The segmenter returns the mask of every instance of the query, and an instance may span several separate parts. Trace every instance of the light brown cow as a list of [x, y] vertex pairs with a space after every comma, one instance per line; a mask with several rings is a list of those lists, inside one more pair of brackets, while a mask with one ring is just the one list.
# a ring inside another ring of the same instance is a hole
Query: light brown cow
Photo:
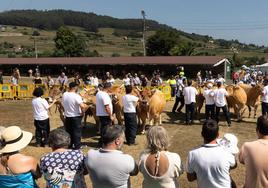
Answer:
[[254, 118], [256, 118], [258, 106], [261, 102], [260, 98], [262, 93], [263, 87], [261, 84], [257, 84], [257, 85], [252, 87], [251, 85], [243, 84], [239, 84], [240, 87], [244, 89], [247, 95], [247, 100], [246, 105], [248, 106], [249, 114], [249, 119], [251, 116], [251, 107], [255, 108], [254, 109]]
[[89, 105], [89, 108], [85, 111], [84, 116], [84, 126], [86, 126], [87, 118], [87, 116], [91, 117], [92, 115], [95, 121], [97, 127], [98, 125], [99, 127], [99, 119], [97, 115], [96, 114], [96, 92], [97, 92], [95, 88], [92, 88], [92, 89], [81, 91], [80, 94], [82, 97], [84, 102], [88, 105]]
[[165, 107], [166, 103], [165, 96], [161, 91], [157, 90], [156, 90], [152, 96], [149, 102], [149, 119], [150, 125], [161, 125], [162, 123], [161, 113], [162, 113]]
[[109, 90], [109, 95], [111, 96], [113, 108], [113, 112], [115, 115], [119, 125], [123, 125], [124, 121], [124, 117], [123, 106], [122, 98], [125, 94], [125, 91], [123, 86], [112, 86]]
[[[143, 90], [136, 89], [140, 91], [140, 94], [137, 94], [138, 97], [139, 95], [141, 99], [138, 103], [137, 106], [136, 110], [137, 109], [138, 124], [141, 125], [142, 133], [143, 135], [145, 132], [146, 121], [149, 117], [149, 104], [150, 98], [151, 98], [153, 94], [151, 90], [148, 88], [143, 88]], [[135, 92], [137, 92], [136, 90]]]
[[228, 105], [228, 109], [233, 108], [234, 108], [234, 111], [237, 116], [238, 121], [241, 121], [244, 113], [246, 109], [247, 95], [244, 89], [237, 85], [229, 85], [225, 87], [229, 95], [230, 96], [226, 97]]
[[161, 113], [162, 113], [166, 104], [165, 96], [164, 95], [161, 91], [157, 90], [151, 90], [148, 88], [144, 88], [142, 92], [141, 91], [141, 96], [142, 100], [138, 103], [137, 109], [137, 113], [139, 122], [139, 124], [141, 119], [142, 123], [142, 133], [145, 133], [145, 127], [146, 121], [148, 118], [150, 126], [151, 125], [161, 125], [162, 123]]

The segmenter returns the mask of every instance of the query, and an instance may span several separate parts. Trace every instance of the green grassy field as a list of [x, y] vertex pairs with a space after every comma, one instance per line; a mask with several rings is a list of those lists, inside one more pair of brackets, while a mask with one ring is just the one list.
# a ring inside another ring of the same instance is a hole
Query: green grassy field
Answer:
[[[126, 40], [124, 40], [124, 37], [118, 37], [113, 35], [114, 29], [110, 28], [103, 28], [99, 29], [98, 34], [102, 37], [92, 38], [94, 34], [86, 31], [82, 28], [76, 27], [70, 27], [72, 31], [83, 38], [87, 43], [89, 51], [97, 50], [101, 55], [106, 57], [116, 53], [120, 54], [120, 56], [131, 56], [131, 53], [139, 51], [142, 52], [142, 43], [140, 38], [129, 38]], [[8, 26], [5, 31], [0, 32], [0, 44], [5, 42], [12, 43], [16, 47], [23, 47], [34, 48], [34, 38], [31, 36], [34, 30], [34, 29], [26, 27], [18, 27]], [[56, 35], [56, 31], [52, 31], [38, 30], [41, 35], [36, 37], [36, 42], [38, 53], [42, 53], [48, 51], [53, 51], [54, 47], [54, 43], [53, 39], [54, 39]], [[148, 32], [147, 35], [150, 36], [155, 32]], [[0, 56], [8, 56], [5, 54], [0, 54]], [[9, 51], [13, 51], [13, 49], [9, 49]], [[20, 34], [22, 36], [16, 36]]]
[[[88, 50], [92, 51], [96, 50], [101, 56], [108, 57], [112, 56], [114, 54], [118, 54], [121, 56], [131, 56], [132, 53], [137, 52], [143, 52], [141, 38], [135, 38], [129, 37], [126, 39], [122, 36], [114, 36], [115, 29], [111, 28], [100, 28], [97, 33], [89, 32], [82, 28], [78, 27], [69, 26], [74, 33], [82, 37], [86, 41], [88, 48]], [[34, 49], [34, 39], [32, 36], [33, 31], [37, 29], [27, 27], [15, 26], [8, 26], [3, 30], [1, 30], [0, 35], [0, 51], [6, 51], [6, 53], [0, 53], [0, 57], [7, 57], [9, 53], [14, 53], [14, 48], [23, 47], [24, 49], [29, 48]], [[203, 53], [207, 53], [211, 55], [215, 55], [224, 56], [228, 58], [232, 56], [234, 52], [230, 49], [223, 48], [216, 44], [215, 43], [213, 47], [209, 47], [209, 44], [203, 41], [199, 40], [194, 40], [183, 35], [180, 36], [182, 41], [199, 44], [199, 47], [195, 47], [194, 54]], [[57, 31], [38, 30], [41, 36], [36, 36], [36, 42], [37, 50], [39, 54], [52, 54], [55, 47], [54, 40]], [[247, 47], [249, 49], [238, 49], [239, 56], [244, 57], [250, 57], [255, 56], [268, 58], [268, 53], [264, 53], [262, 48]], [[1, 45], [5, 42], [10, 43], [15, 47], [13, 48], [5, 49], [1, 49]], [[149, 37], [155, 33], [155, 31], [148, 31], [146, 35]], [[17, 52], [16, 57], [20, 57], [22, 55]], [[140, 32], [136, 32], [137, 34], [141, 34]]]

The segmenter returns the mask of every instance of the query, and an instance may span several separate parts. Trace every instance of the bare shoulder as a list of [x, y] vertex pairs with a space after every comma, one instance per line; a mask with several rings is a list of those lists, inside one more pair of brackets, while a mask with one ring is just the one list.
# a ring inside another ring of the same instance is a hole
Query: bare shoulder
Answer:
[[20, 165], [22, 165], [26, 167], [26, 166], [30, 167], [38, 165], [37, 164], [37, 159], [35, 159], [35, 158], [31, 156], [27, 156], [22, 154], [17, 154], [15, 155], [10, 158], [10, 162], [13, 162], [19, 166]]

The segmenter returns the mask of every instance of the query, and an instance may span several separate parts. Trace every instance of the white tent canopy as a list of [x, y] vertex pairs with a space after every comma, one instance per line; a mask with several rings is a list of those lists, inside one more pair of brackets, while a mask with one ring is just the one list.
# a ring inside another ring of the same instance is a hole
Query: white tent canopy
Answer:
[[267, 74], [268, 74], [268, 63], [265, 63], [261, 65], [256, 65], [255, 68], [257, 71], [262, 71], [262, 73]]

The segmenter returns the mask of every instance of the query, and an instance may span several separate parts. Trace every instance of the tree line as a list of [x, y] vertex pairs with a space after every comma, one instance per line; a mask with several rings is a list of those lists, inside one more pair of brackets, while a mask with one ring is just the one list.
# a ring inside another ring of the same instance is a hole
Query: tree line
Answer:
[[[60, 10], [14, 10], [2, 12], [0, 14], [0, 24], [5, 25], [23, 26], [32, 27], [44, 30], [56, 30], [64, 25], [81, 27], [88, 31], [97, 32], [98, 28], [102, 28], [106, 27], [109, 28], [124, 29], [131, 30], [142, 31], [143, 27], [143, 23], [142, 19], [122, 19], [114, 18], [109, 16], [105, 16], [97, 15], [93, 13], [88, 13], [68, 10], [64, 10], [58, 9]], [[172, 28], [168, 26], [157, 22], [152, 20], [147, 20], [148, 30], [155, 30], [163, 28], [172, 29]]]

